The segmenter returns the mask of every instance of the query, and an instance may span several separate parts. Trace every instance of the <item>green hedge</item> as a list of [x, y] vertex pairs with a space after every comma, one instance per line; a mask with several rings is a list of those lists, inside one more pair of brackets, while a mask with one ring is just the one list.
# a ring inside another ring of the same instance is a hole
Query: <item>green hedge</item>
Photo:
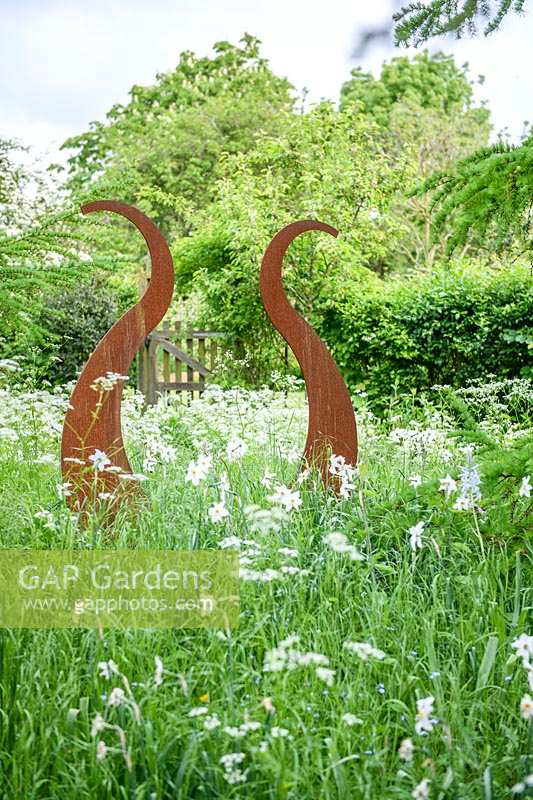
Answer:
[[420, 392], [436, 384], [465, 385], [469, 380], [495, 374], [500, 377], [533, 377], [531, 363], [533, 323], [533, 285], [530, 269], [522, 265], [486, 270], [463, 264], [452, 264], [429, 275], [385, 283], [378, 289], [370, 285], [349, 285], [327, 302], [322, 315], [321, 334], [328, 343], [350, 387], [364, 387], [373, 403], [377, 405], [394, 392]]

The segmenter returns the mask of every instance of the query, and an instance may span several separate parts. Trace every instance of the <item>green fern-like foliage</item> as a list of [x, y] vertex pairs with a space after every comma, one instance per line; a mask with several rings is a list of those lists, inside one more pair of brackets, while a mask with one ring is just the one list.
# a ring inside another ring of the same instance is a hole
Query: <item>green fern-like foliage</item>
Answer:
[[479, 22], [483, 21], [483, 34], [488, 35], [498, 29], [505, 16], [510, 12], [522, 13], [526, 0], [499, 0], [495, 3], [488, 0], [433, 0], [429, 3], [415, 2], [410, 3], [392, 16], [395, 22], [395, 39], [397, 44], [417, 46], [434, 36], [454, 33], [458, 39], [466, 34], [473, 35], [477, 32]]
[[514, 146], [501, 143], [485, 148], [458, 162], [452, 172], [436, 174], [416, 189], [416, 194], [422, 194], [429, 191], [433, 193], [433, 204], [437, 211], [434, 220], [435, 232], [451, 225], [452, 233], [448, 241], [448, 252], [465, 245], [468, 240], [476, 240], [481, 248], [493, 248], [497, 251], [518, 246], [533, 257], [532, 215], [533, 201], [533, 136], [529, 136], [520, 146]]

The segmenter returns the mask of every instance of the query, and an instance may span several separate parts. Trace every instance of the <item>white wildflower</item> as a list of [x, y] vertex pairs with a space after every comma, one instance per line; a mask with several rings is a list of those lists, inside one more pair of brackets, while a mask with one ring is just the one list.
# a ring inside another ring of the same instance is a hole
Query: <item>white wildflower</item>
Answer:
[[366, 662], [371, 659], [382, 660], [386, 657], [386, 654], [381, 650], [366, 642], [359, 642], [348, 640], [343, 643], [344, 648], [354, 653], [362, 660]]
[[521, 484], [518, 493], [520, 497], [529, 498], [531, 495], [531, 489], [530, 476], [528, 475], [522, 478]]
[[227, 443], [226, 452], [228, 460], [232, 462], [240, 460], [244, 456], [247, 451], [247, 446], [245, 442], [237, 437], [232, 439]]
[[208, 514], [211, 521], [215, 524], [222, 522], [226, 518], [230, 516], [230, 514], [223, 501], [221, 501], [210, 506], [208, 510]]
[[413, 800], [427, 800], [429, 797], [430, 784], [429, 779], [425, 778], [414, 788], [411, 794]]
[[111, 464], [111, 462], [106, 453], [96, 448], [94, 454], [89, 456], [89, 461], [92, 462], [93, 468], [96, 471], [101, 471], [105, 468]]
[[125, 698], [125, 693], [123, 689], [119, 687], [115, 687], [111, 692], [108, 698], [108, 705], [116, 707], [120, 706], [123, 702]]
[[363, 724], [362, 720], [352, 713], [347, 712], [342, 715], [341, 719], [346, 725], [350, 727]]
[[431, 732], [437, 723], [437, 719], [430, 717], [433, 712], [434, 700], [433, 695], [419, 700], [416, 702], [417, 709], [416, 716], [415, 729], [416, 733], [420, 735]]
[[201, 707], [195, 707], [191, 709], [188, 713], [188, 717], [193, 718], [204, 715], [207, 715], [208, 711], [207, 707], [203, 706], [199, 706]]
[[155, 663], [154, 684], [157, 688], [159, 686], [163, 683], [163, 674], [164, 670], [163, 663], [160, 657], [156, 655], [155, 658]]
[[416, 551], [417, 548], [420, 549], [423, 547], [422, 536], [424, 529], [425, 523], [421, 521], [414, 526], [409, 528], [410, 546], [413, 551]]
[[334, 682], [335, 670], [329, 668], [323, 667], [316, 667], [316, 674], [319, 679], [325, 682], [327, 686], [332, 686]]
[[413, 742], [411, 738], [404, 738], [400, 744], [398, 751], [398, 755], [401, 760], [408, 762], [412, 760], [414, 752], [414, 746]]
[[105, 744], [106, 743], [101, 740], [100, 740], [97, 745], [96, 754], [96, 758], [98, 761], [102, 761], [106, 759], [107, 753], [107, 748]]
[[440, 479], [439, 491], [444, 493], [448, 499], [457, 489], [457, 483], [448, 473], [444, 478]]
[[528, 721], [533, 719], [533, 698], [529, 694], [525, 694], [522, 698], [520, 702], [520, 713], [523, 719]]

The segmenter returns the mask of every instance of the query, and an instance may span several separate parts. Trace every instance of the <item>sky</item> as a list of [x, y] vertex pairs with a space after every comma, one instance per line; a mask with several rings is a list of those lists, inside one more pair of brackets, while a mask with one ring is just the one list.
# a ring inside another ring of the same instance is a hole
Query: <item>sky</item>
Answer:
[[[153, 84], [157, 72], [174, 69], [181, 51], [188, 49], [207, 56], [216, 40], [238, 41], [245, 31], [262, 39], [264, 53], [275, 72], [287, 77], [299, 90], [307, 86], [311, 102], [325, 97], [336, 100], [341, 86], [354, 66], [360, 65], [377, 75], [382, 62], [401, 52], [390, 44], [372, 48], [363, 58], [353, 59], [354, 46], [362, 29], [389, 21], [392, 13], [392, 0], [329, 0], [320, 3], [315, 0], [62, 0], [0, 0], [0, 136], [12, 137], [31, 147], [32, 156], [46, 163], [67, 158], [58, 148], [67, 137], [85, 131], [91, 120], [103, 120], [111, 105], [126, 101], [132, 84]], [[519, 140], [524, 121], [533, 117], [533, 71], [530, 64], [533, 39], [533, 9], [528, 15], [507, 17], [501, 29], [489, 38], [432, 40], [428, 48], [453, 53], [458, 64], [469, 63], [472, 77], [485, 75], [484, 85], [476, 88], [477, 97], [488, 101], [496, 131], [507, 127], [513, 141]]]

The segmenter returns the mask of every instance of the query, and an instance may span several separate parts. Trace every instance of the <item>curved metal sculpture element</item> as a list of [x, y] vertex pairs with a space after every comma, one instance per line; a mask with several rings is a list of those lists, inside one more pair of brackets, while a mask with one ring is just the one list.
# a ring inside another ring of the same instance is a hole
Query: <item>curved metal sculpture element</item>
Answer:
[[[64, 420], [61, 453], [62, 479], [72, 485], [72, 493], [69, 499], [71, 507], [80, 510], [90, 501], [99, 505], [98, 497], [102, 494], [113, 501], [118, 484], [133, 491], [138, 485], [133, 481], [119, 479], [120, 472], [131, 475], [132, 471], [123, 444], [121, 426], [121, 404], [123, 381], [118, 376], [126, 376], [137, 351], [145, 338], [162, 320], [171, 302], [174, 286], [174, 269], [171, 255], [165, 240], [155, 224], [137, 209], [124, 203], [112, 201], [95, 201], [80, 207], [84, 214], [100, 211], [114, 212], [130, 220], [144, 237], [151, 257], [151, 278], [148, 289], [138, 303], [124, 314], [101, 340], [89, 358], [70, 397], [70, 405]], [[97, 380], [113, 372], [106, 385]], [[105, 465], [104, 452], [111, 463]], [[125, 492], [116, 494], [117, 501]]]
[[299, 235], [310, 230], [324, 231], [336, 237], [339, 232], [330, 226], [314, 220], [303, 220], [288, 225], [276, 234], [265, 251], [261, 266], [260, 287], [262, 302], [272, 323], [288, 344], [298, 361], [304, 377], [308, 396], [309, 410], [308, 434], [304, 452], [304, 456], [308, 463], [320, 469], [324, 483], [331, 483], [337, 488], [338, 481], [329, 474], [330, 455], [343, 456], [346, 463], [355, 466], [357, 458], [357, 433], [354, 411], [346, 385], [331, 355], [322, 341], [311, 327], [290, 304], [284, 290], [282, 280], [282, 262], [288, 246]]

